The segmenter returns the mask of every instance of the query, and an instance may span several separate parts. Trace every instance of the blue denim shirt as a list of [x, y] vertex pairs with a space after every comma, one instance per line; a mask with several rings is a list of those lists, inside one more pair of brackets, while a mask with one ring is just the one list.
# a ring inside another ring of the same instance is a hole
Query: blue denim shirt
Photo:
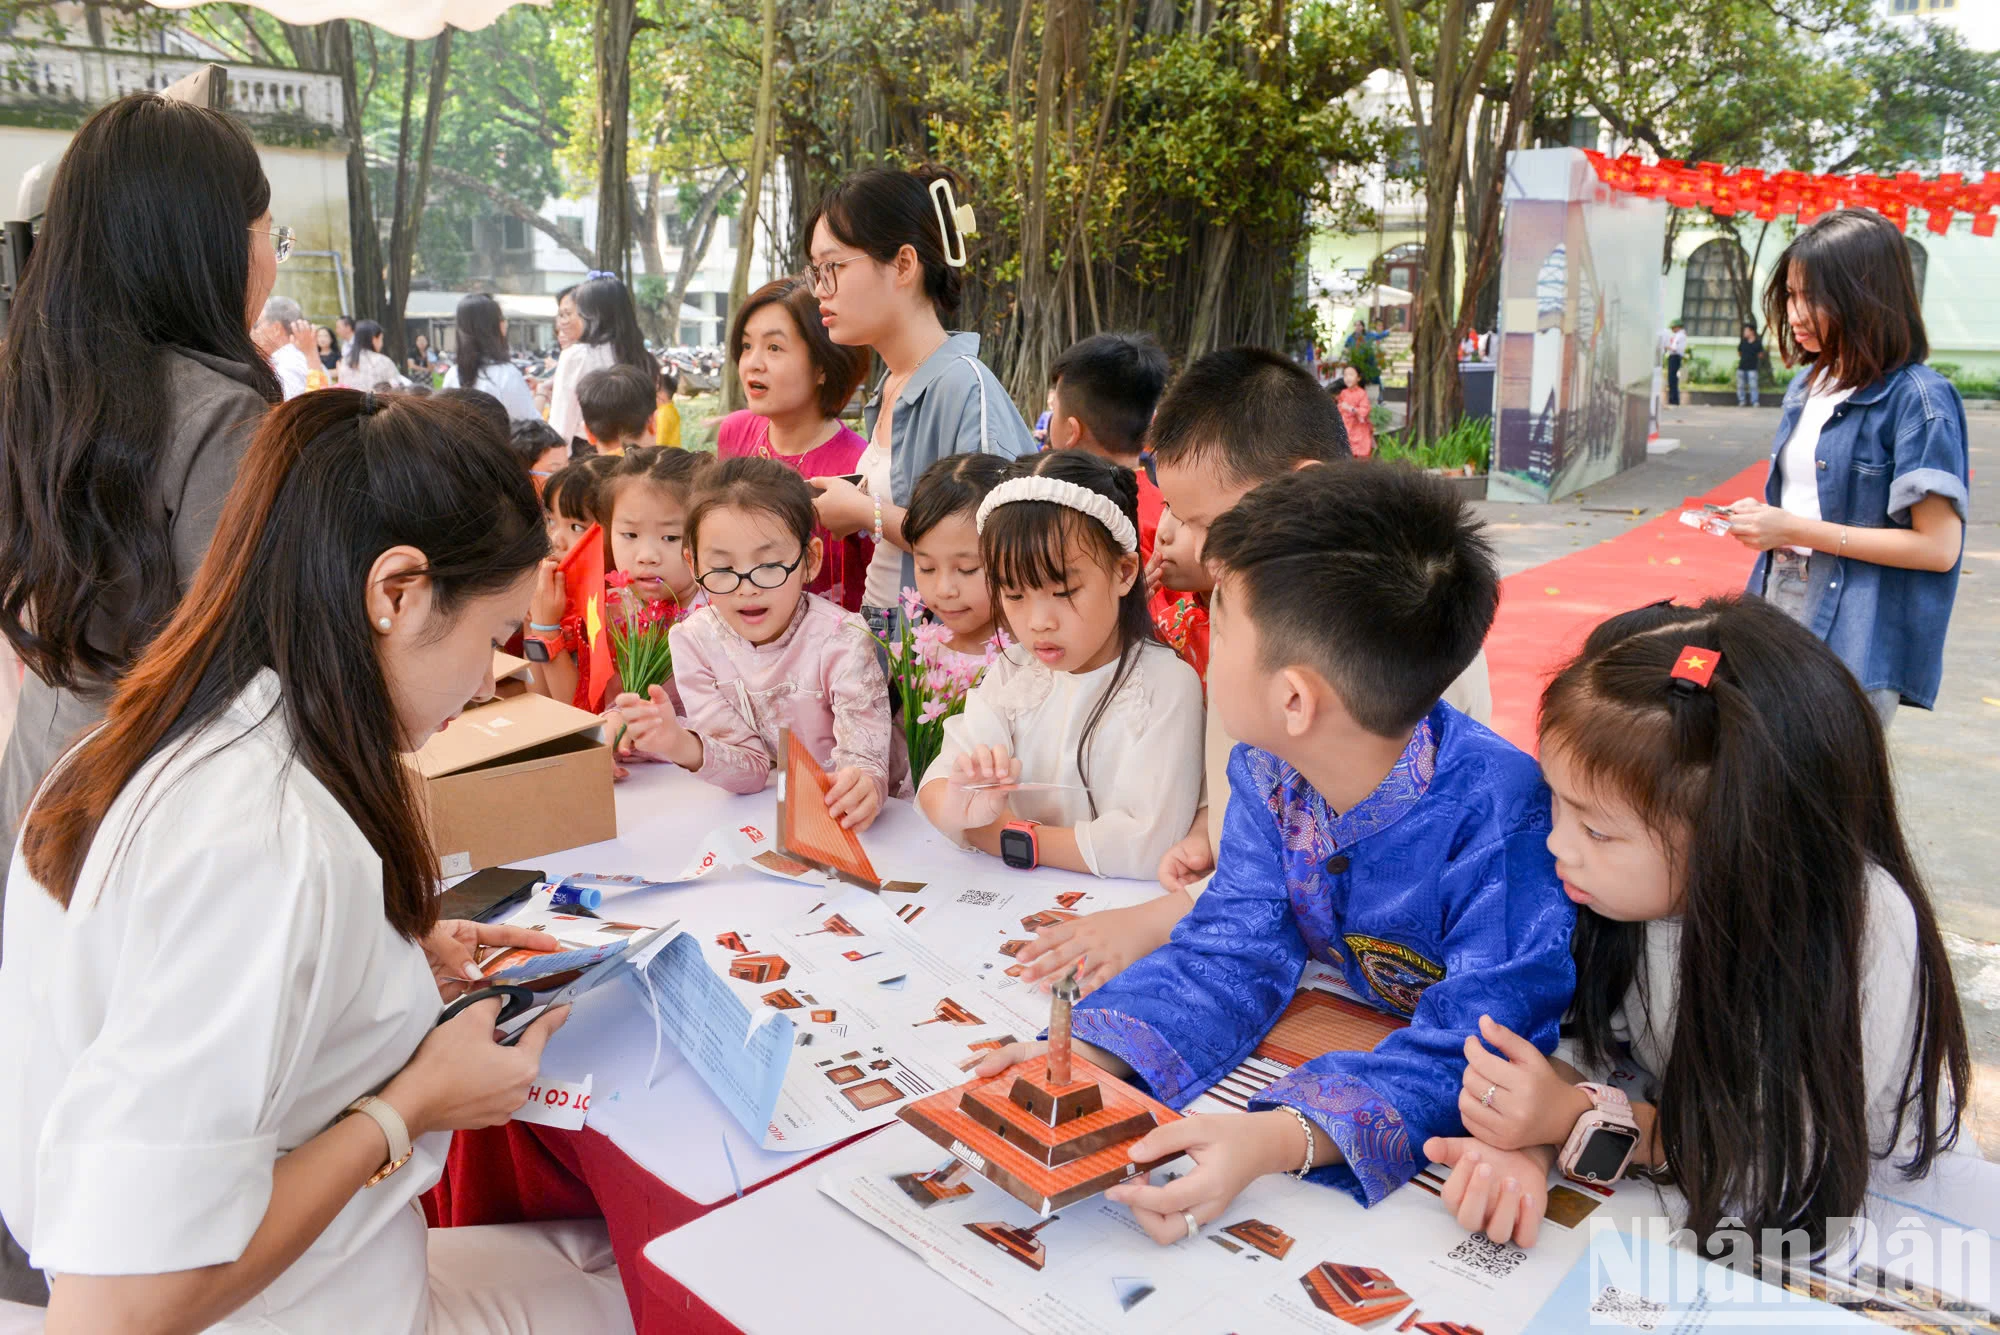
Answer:
[[[990, 369], [979, 359], [979, 335], [955, 332], [916, 368], [899, 392], [892, 421], [891, 458], [891, 502], [906, 507], [916, 479], [939, 458], [962, 453], [995, 453], [1011, 458], [1035, 452], [1038, 446], [1017, 408]], [[879, 388], [864, 405], [864, 434], [872, 440], [881, 407]], [[915, 582], [912, 556], [904, 552], [900, 588], [911, 588]]]
[[[1859, 390], [1835, 410], [1816, 447], [1820, 517], [1830, 523], [1861, 527], [1909, 527], [1911, 507], [1929, 493], [1947, 498], [1963, 522], [1966, 518], [1969, 486], [1967, 431], [1963, 403], [1951, 384], [1927, 366], [1912, 363]], [[1865, 690], [1896, 689], [1904, 704], [1931, 709], [1941, 680], [1943, 646], [1962, 565], [1961, 559], [1944, 573], [1897, 568], [1815, 552], [1812, 564], [1812, 630], [1847, 664]], [[1781, 494], [1780, 453], [1801, 416], [1810, 377], [1802, 372], [1788, 388], [1773, 450], [1765, 500], [1778, 506]], [[1749, 592], [1763, 593], [1769, 553], [1758, 556], [1748, 584]]]

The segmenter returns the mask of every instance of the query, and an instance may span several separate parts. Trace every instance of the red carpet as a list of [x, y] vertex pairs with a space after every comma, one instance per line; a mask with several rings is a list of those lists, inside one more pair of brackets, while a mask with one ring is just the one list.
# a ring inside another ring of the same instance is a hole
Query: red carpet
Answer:
[[[1589, 631], [1610, 615], [1668, 597], [1687, 603], [1743, 588], [1755, 555], [1733, 539], [1714, 536], [1680, 524], [1680, 506], [1613, 539], [1505, 578], [1498, 614], [1486, 644], [1494, 703], [1493, 729], [1533, 753], [1540, 694], [1548, 679], [1579, 650]], [[1763, 493], [1768, 463], [1759, 462], [1700, 498], [1719, 505]]]

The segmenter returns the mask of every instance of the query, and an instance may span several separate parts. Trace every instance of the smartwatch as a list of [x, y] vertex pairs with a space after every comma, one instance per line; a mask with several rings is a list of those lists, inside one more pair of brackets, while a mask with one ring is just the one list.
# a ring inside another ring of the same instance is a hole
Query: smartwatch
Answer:
[[535, 663], [549, 663], [563, 647], [561, 634], [545, 635], [530, 631], [523, 634], [523, 655], [529, 661]]
[[1000, 855], [1004, 865], [1021, 870], [1032, 870], [1039, 865], [1039, 846], [1036, 832], [1039, 822], [1024, 820], [1016, 820], [1004, 825], [1000, 833]]
[[1625, 1172], [1639, 1144], [1640, 1134], [1624, 1092], [1606, 1084], [1582, 1083], [1576, 1086], [1590, 1096], [1593, 1107], [1579, 1117], [1557, 1159], [1564, 1177], [1577, 1182], [1604, 1185], [1617, 1181]]

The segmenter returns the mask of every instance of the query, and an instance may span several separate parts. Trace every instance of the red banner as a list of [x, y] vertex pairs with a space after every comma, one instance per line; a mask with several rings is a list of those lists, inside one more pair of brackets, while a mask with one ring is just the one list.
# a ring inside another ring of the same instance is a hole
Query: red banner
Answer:
[[1675, 159], [1649, 163], [1629, 154], [1614, 158], [1591, 150], [1583, 150], [1599, 178], [1613, 189], [1647, 198], [1661, 198], [1678, 207], [1705, 207], [1720, 218], [1745, 213], [1764, 221], [1795, 213], [1803, 224], [1840, 207], [1865, 207], [1878, 211], [1900, 227], [1907, 225], [1910, 208], [1924, 210], [1930, 232], [1947, 233], [1956, 212], [1969, 215], [1974, 236], [1989, 237], [1995, 235], [1995, 208], [2000, 206], [2000, 172], [1986, 172], [1974, 183], [1960, 173], [1942, 173], [1931, 180], [1911, 171], [1885, 177], [1867, 174], [1837, 175], [1753, 169], [1733, 170], [1719, 163], [1686, 164]]

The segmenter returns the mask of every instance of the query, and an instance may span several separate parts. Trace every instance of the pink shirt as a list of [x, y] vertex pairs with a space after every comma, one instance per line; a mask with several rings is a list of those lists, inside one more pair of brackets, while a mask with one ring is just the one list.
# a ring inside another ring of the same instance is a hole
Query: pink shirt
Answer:
[[675, 673], [688, 728], [701, 736], [705, 750], [699, 776], [733, 793], [756, 793], [765, 786], [772, 771], [780, 727], [789, 727], [825, 769], [858, 768], [873, 776], [882, 795], [890, 793], [891, 731], [887, 686], [877, 642], [860, 617], [814, 594], [802, 594], [802, 603], [784, 632], [768, 645], [754, 645], [737, 633], [712, 605], [693, 612], [670, 631]]
[[1372, 456], [1374, 449], [1374, 435], [1371, 418], [1373, 407], [1365, 390], [1359, 387], [1345, 388], [1338, 394], [1337, 403], [1347, 434], [1352, 457], [1363, 458]]
[[[770, 446], [770, 419], [745, 409], [725, 416], [717, 427], [717, 457], [758, 457], [778, 460], [807, 478], [855, 473], [867, 443], [862, 437], [843, 424], [827, 442], [799, 455], [783, 455]], [[830, 598], [851, 612], [861, 610], [866, 571], [873, 554], [873, 541], [858, 534], [836, 541], [825, 528], [815, 525], [815, 534], [822, 540], [825, 556], [820, 574], [806, 587], [808, 591]]]

